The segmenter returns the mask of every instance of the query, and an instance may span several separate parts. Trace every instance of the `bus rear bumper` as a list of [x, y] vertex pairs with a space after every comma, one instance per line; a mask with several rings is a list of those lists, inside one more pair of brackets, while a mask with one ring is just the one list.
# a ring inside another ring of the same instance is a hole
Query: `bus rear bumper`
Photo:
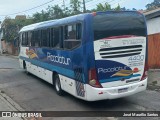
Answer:
[[87, 94], [86, 99], [88, 101], [93, 101], [102, 100], [109, 99], [113, 99], [129, 96], [142, 91], [146, 90], [147, 84], [147, 79], [149, 78], [146, 78], [146, 79], [137, 83], [135, 83], [127, 85], [115, 87], [107, 88], [95, 88], [87, 84], [86, 87]]

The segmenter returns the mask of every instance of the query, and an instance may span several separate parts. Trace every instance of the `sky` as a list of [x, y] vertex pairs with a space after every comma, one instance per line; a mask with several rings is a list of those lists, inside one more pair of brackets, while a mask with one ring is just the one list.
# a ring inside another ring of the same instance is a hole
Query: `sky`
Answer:
[[[55, 5], [57, 4], [61, 6], [63, 4], [63, 0], [0, 0], [0, 21], [3, 21], [6, 16], [10, 16], [11, 18], [15, 18], [16, 15], [20, 15], [33, 16], [31, 15], [37, 12], [41, 12], [39, 11], [44, 10], [50, 5], [50, 6]], [[96, 4], [100, 3], [104, 4], [102, 3], [108, 2], [113, 8], [117, 6], [118, 4], [122, 7], [124, 7], [128, 9], [136, 8], [137, 9], [145, 9], [146, 4], [153, 2], [155, 0], [85, 0], [86, 2], [86, 7], [87, 9], [91, 9], [96, 7]], [[70, 5], [69, 4], [69, 0], [64, 0], [66, 6]], [[38, 7], [36, 9], [28, 10], [28, 9], [35, 8], [33, 7]], [[43, 3], [47, 3], [46, 4], [42, 6], [39, 5], [45, 4]], [[40, 6], [41, 7], [39, 7], [36, 6]], [[24, 11], [26, 12], [21, 12]], [[16, 14], [17, 13], [19, 14]]]

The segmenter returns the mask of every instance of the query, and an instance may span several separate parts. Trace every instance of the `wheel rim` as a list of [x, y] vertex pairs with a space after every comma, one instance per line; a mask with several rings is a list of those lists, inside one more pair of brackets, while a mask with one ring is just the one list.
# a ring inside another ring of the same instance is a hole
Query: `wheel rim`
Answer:
[[56, 78], [56, 90], [59, 91], [60, 91], [60, 82], [58, 78]]

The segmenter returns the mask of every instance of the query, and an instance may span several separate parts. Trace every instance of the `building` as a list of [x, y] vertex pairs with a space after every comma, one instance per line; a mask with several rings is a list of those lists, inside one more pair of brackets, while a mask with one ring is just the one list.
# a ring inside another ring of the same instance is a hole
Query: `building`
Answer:
[[160, 68], [160, 8], [150, 11], [144, 12], [144, 14], [146, 18], [148, 33], [148, 60], [149, 68], [153, 68], [156, 69]]
[[4, 20], [1, 25], [0, 38], [4, 38], [2, 42], [1, 40], [1, 46], [3, 50], [1, 51], [8, 52], [10, 54], [16, 54], [17, 56], [19, 48], [18, 45], [19, 42], [18, 39], [14, 39], [16, 38], [19, 31], [21, 27], [22, 27], [24, 26], [20, 24], [20, 25], [15, 22], [18, 20], [26, 20], [26, 16], [24, 15], [18, 15], [14, 18], [16, 19], [11, 19], [9, 18]]

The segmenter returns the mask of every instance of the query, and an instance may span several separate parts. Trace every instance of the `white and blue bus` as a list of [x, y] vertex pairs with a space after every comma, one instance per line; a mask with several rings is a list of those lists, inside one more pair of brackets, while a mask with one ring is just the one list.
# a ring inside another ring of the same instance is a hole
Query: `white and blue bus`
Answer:
[[145, 19], [141, 13], [133, 11], [110, 11], [104, 12], [87, 13], [61, 19], [42, 22], [26, 26], [21, 29], [19, 33], [20, 41], [20, 52], [19, 56], [20, 66], [26, 71], [35, 75], [54, 85], [56, 91], [60, 96], [65, 91], [78, 98], [89, 101], [94, 101], [108, 99], [113, 99], [128, 96], [145, 90], [147, 86], [147, 31]]

